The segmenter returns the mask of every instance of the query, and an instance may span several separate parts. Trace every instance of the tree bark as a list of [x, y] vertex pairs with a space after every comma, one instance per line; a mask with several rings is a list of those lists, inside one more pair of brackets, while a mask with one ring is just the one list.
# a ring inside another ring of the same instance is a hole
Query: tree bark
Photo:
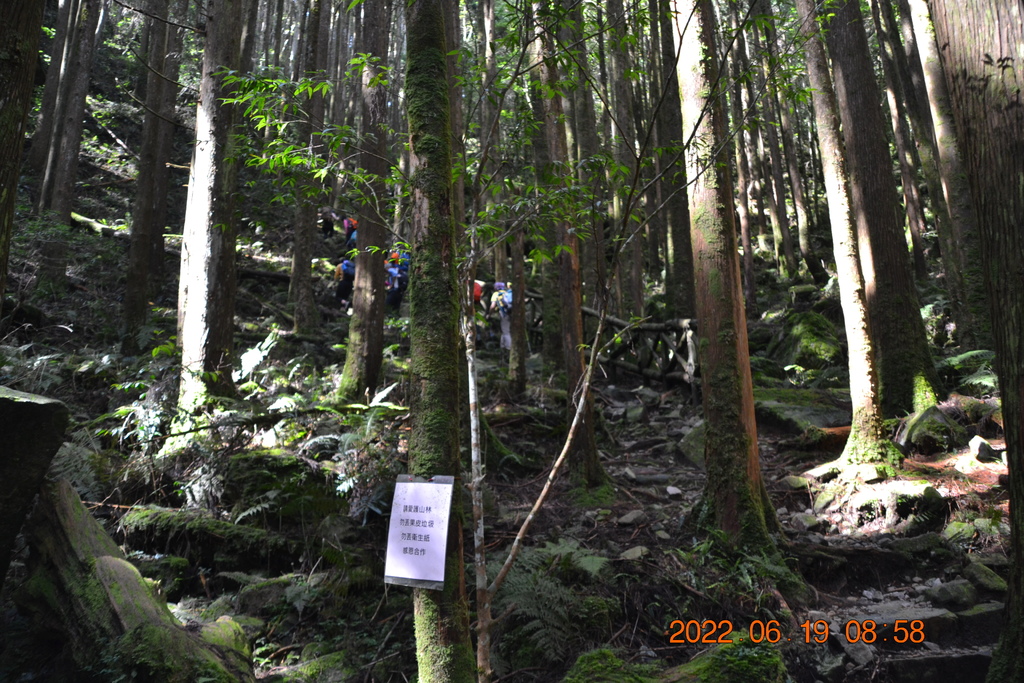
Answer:
[[817, 13], [813, 0], [797, 0], [796, 5], [799, 17], [812, 95], [827, 196], [835, 259], [848, 348], [850, 392], [853, 407], [851, 429], [842, 457], [847, 462], [880, 462], [898, 468], [901, 456], [885, 437], [878, 397], [878, 377], [871, 340], [866, 304], [866, 295], [860, 263], [845, 161], [846, 154], [839, 126], [838, 108], [825, 53], [818, 31]]
[[[583, 402], [583, 416], [569, 455], [570, 468], [575, 484], [591, 489], [608, 481], [599, 461], [594, 432], [594, 417], [590, 392], [581, 393], [585, 369], [582, 347], [583, 341], [578, 237], [565, 219], [554, 221], [557, 244], [558, 290], [561, 312], [560, 331], [562, 352], [566, 372], [567, 406], [567, 424], [572, 421], [579, 405]], [[549, 164], [545, 171], [545, 183], [552, 189], [572, 177], [571, 171], [567, 173], [568, 150], [561, 96], [558, 89], [559, 75], [551, 32], [543, 31], [539, 38], [541, 53], [541, 82], [546, 96], [542, 98]], [[536, 12], [537, 16], [544, 16], [543, 12]]]
[[835, 86], [847, 154], [851, 196], [858, 235], [858, 248], [865, 285], [871, 332], [878, 361], [883, 415], [894, 416], [916, 412], [935, 403], [938, 395], [938, 380], [920, 314], [920, 303], [914, 282], [900, 213], [902, 209], [897, 192], [880, 105], [881, 99], [876, 82], [859, 5], [853, 0], [844, 0], [829, 21], [827, 40], [835, 75]]
[[378, 251], [387, 247], [387, 218], [381, 204], [372, 198], [383, 198], [385, 191], [384, 180], [389, 170], [387, 120], [387, 86], [380, 80], [388, 64], [388, 40], [392, 8], [390, 0], [378, 1], [364, 6], [363, 44], [360, 51], [378, 58], [377, 63], [366, 63], [363, 72], [362, 105], [361, 120], [365, 139], [359, 163], [371, 177], [370, 200], [363, 204], [357, 237], [356, 276], [354, 288], [354, 311], [350, 323], [345, 365], [339, 388], [340, 395], [355, 400], [377, 388], [383, 355], [383, 326], [385, 310], [385, 262]]
[[965, 348], [990, 348], [992, 343], [992, 322], [985, 308], [984, 265], [980, 251], [978, 219], [958, 145], [958, 133], [954, 126], [936, 38], [924, 0], [910, 0], [910, 8], [926, 86], [937, 146], [938, 168], [945, 200], [950, 215], [949, 232], [940, 234], [946, 279], [957, 328], [957, 336]]
[[666, 294], [666, 313], [668, 317], [686, 318], [695, 316], [693, 253], [689, 236], [690, 221], [685, 163], [683, 159], [682, 119], [677, 71], [677, 57], [673, 37], [673, 27], [669, 0], [657, 0], [660, 44], [656, 49], [661, 49], [663, 91], [656, 123], [658, 127], [660, 149], [658, 154], [663, 186], [665, 226], [668, 243], [665, 290]]
[[0, 304], [4, 298], [10, 251], [26, 121], [31, 102], [34, 75], [37, 62], [37, 46], [41, 30], [44, 0], [15, 0], [0, 28]]
[[235, 246], [236, 222], [234, 212], [237, 171], [233, 133], [237, 115], [235, 106], [223, 103], [223, 99], [231, 95], [232, 89], [218, 73], [222, 68], [237, 69], [240, 57], [240, 18], [243, 14], [242, 0], [210, 0], [207, 9], [207, 28], [196, 122], [196, 141], [192, 160], [183, 237], [178, 304], [178, 336], [182, 351], [179, 408], [188, 415], [205, 403], [208, 393], [231, 393], [233, 389], [231, 373], [236, 282]]
[[692, 152], [686, 158], [688, 177], [693, 180], [690, 193], [691, 237], [694, 253], [704, 413], [707, 429], [705, 452], [707, 475], [705, 494], [713, 525], [722, 530], [734, 544], [751, 552], [767, 552], [775, 548], [768, 530], [777, 526], [772, 505], [768, 500], [760, 470], [746, 324], [734, 220], [733, 196], [724, 144], [726, 127], [721, 105], [719, 71], [715, 48], [715, 22], [711, 0], [674, 1], [676, 27], [674, 33], [681, 42], [679, 69], [684, 135], [693, 130]]
[[[414, 0], [406, 4], [407, 52], [406, 90], [412, 164], [410, 327], [411, 351], [411, 429], [408, 442], [410, 474], [424, 476], [455, 475], [456, 490], [461, 490], [458, 416], [460, 412], [458, 346], [459, 295], [455, 259], [455, 226], [452, 214], [452, 157], [449, 94], [446, 59], [448, 45], [445, 36], [446, 14], [456, 9], [447, 0]], [[475, 680], [475, 660], [470, 640], [468, 606], [463, 568], [462, 495], [454, 496], [449, 525], [444, 588], [439, 591], [414, 589], [415, 628], [419, 678], [423, 683]]]
[[936, 38], [943, 49], [940, 54], [970, 192], [976, 210], [993, 331], [1006, 438], [1010, 481], [1011, 526], [1011, 572], [1007, 616], [987, 678], [991, 683], [1024, 682], [1024, 660], [1019, 656], [1024, 643], [1024, 515], [1018, 514], [1024, 507], [1024, 405], [1021, 390], [1024, 385], [1024, 287], [1024, 237], [1019, 224], [1024, 211], [1024, 113], [1020, 98], [1024, 77], [1021, 67], [1021, 47], [1024, 43], [1024, 8], [1019, 2], [982, 4], [935, 1], [931, 4]]

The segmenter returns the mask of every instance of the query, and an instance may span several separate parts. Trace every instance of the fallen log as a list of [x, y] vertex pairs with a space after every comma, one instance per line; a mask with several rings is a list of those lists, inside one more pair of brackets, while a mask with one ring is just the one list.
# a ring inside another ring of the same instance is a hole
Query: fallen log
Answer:
[[26, 527], [29, 546], [29, 577], [15, 598], [21, 612], [31, 615], [36, 626], [48, 635], [59, 634], [65, 652], [78, 672], [103, 671], [108, 680], [132, 680], [171, 683], [254, 681], [247, 641], [239, 625], [229, 618], [188, 630], [181, 625], [88, 511], [67, 481], [45, 485]]

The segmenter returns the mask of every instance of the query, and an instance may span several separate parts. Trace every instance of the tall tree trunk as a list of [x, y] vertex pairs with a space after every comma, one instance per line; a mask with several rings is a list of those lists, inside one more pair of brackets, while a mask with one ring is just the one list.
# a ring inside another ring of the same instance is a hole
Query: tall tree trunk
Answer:
[[751, 171], [747, 153], [748, 145], [747, 139], [748, 135], [743, 106], [744, 92], [743, 77], [744, 61], [738, 56], [746, 52], [744, 35], [740, 28], [738, 4], [734, 2], [729, 4], [730, 10], [730, 27], [736, 40], [730, 55], [730, 74], [733, 82], [730, 100], [733, 126], [736, 130], [734, 141], [737, 175], [737, 202], [736, 209], [739, 222], [740, 237], [743, 254], [743, 287], [746, 310], [753, 313], [756, 303], [756, 284], [752, 238], [750, 201]]
[[0, 306], [4, 298], [22, 153], [27, 114], [30, 107], [35, 70], [37, 62], [37, 46], [41, 29], [44, 0], [16, 0], [8, 8], [7, 16], [0, 26]]
[[146, 86], [146, 102], [128, 258], [126, 289], [123, 310], [122, 350], [126, 353], [137, 353], [141, 348], [139, 333], [147, 319], [149, 300], [160, 273], [152, 273], [154, 245], [159, 243], [159, 259], [163, 258], [163, 234], [166, 211], [169, 157], [174, 129], [173, 118], [173, 104], [177, 92], [176, 79], [180, 39], [177, 28], [167, 22], [169, 0], [154, 0], [149, 6], [153, 24], [150, 31]]
[[929, 276], [924, 254], [923, 235], [926, 229], [923, 207], [917, 184], [916, 171], [921, 165], [912, 141], [906, 114], [905, 97], [896, 71], [895, 60], [894, 36], [882, 25], [880, 7], [882, 0], [871, 0], [872, 16], [879, 44], [891, 124], [896, 145], [907, 216], [907, 223], [911, 239], [911, 250], [915, 275], [920, 282], [925, 282]]
[[992, 683], [1018, 683], [1024, 680], [1024, 659], [1019, 655], [1024, 644], [1024, 514], [1024, 419], [1024, 404], [1021, 390], [1024, 385], [1024, 287], [1024, 238], [1020, 224], [1024, 210], [1024, 112], [1020, 99], [1024, 78], [1021, 68], [1021, 47], [1024, 43], [1024, 9], [1020, 2], [984, 4], [958, 3], [936, 0], [931, 4], [936, 38], [943, 47], [940, 54], [965, 170], [978, 221], [1002, 403], [1010, 479], [1011, 530], [1011, 571], [1006, 618], [987, 678]]
[[958, 146], [958, 132], [954, 127], [949, 98], [938, 47], [925, 0], [910, 0], [910, 8], [925, 81], [937, 145], [938, 167], [944, 196], [950, 215], [949, 234], [941, 235], [945, 272], [959, 337], [963, 346], [970, 348], [990, 348], [992, 343], [992, 322], [985, 308], [984, 265], [980, 251], [978, 219]]
[[[455, 259], [455, 226], [451, 212], [452, 178], [450, 111], [446, 58], [448, 46], [445, 36], [446, 14], [456, 9], [447, 0], [413, 0], [406, 4], [408, 66], [406, 84], [412, 164], [411, 261], [411, 340], [412, 426], [408, 442], [410, 474], [424, 476], [453, 475], [461, 482], [458, 417], [460, 412], [459, 392], [458, 335], [459, 299]], [[462, 495], [453, 496], [443, 590], [414, 589], [415, 629], [419, 678], [424, 683], [468, 682], [475, 680], [475, 660], [469, 635], [469, 616], [463, 567]]]
[[[377, 387], [383, 355], [383, 329], [385, 301], [385, 263], [378, 251], [387, 247], [388, 217], [382, 212], [383, 206], [371, 200], [363, 205], [357, 238], [356, 275], [354, 290], [354, 312], [350, 322], [345, 364], [338, 394], [348, 399], [356, 399]], [[363, 44], [359, 51], [380, 58], [378, 62], [365, 64], [363, 71], [363, 96], [361, 118], [365, 140], [359, 163], [371, 178], [370, 197], [381, 198], [385, 193], [384, 180], [389, 170], [387, 104], [388, 86], [380, 79], [388, 65], [387, 45], [392, 9], [391, 0], [378, 0], [363, 6], [364, 13]]]
[[[313, 169], [315, 161], [311, 158], [310, 165], [296, 185], [296, 204], [289, 298], [294, 302], [294, 331], [298, 334], [309, 334], [319, 327], [319, 314], [314, 300], [311, 264], [316, 233], [316, 216], [323, 199], [320, 182], [314, 178]], [[308, 12], [297, 69], [299, 78], [319, 80], [325, 67], [326, 41], [321, 42], [321, 23], [327, 16], [324, 11], [324, 0], [308, 0]], [[298, 137], [302, 145], [308, 148], [311, 157], [318, 157], [326, 149], [316, 132], [323, 129], [324, 97], [318, 92], [313, 92], [306, 100], [307, 109], [298, 128]]]
[[[559, 293], [561, 312], [560, 335], [566, 373], [567, 405], [567, 423], [571, 422], [580, 402], [584, 403], [581, 422], [570, 451], [569, 462], [574, 481], [579, 486], [590, 488], [606, 484], [607, 478], [599, 462], [594, 430], [594, 416], [590, 392], [581, 393], [585, 367], [582, 346], [583, 342], [578, 238], [568, 222], [563, 219], [555, 221]], [[562, 101], [558, 86], [559, 76], [552, 33], [545, 30], [539, 38], [542, 56], [540, 67], [543, 88], [544, 128], [547, 140], [549, 167], [545, 169], [546, 183], [549, 187], [556, 187], [572, 179], [571, 171], [567, 174], [568, 150]], [[536, 16], [544, 16], [546, 12], [535, 11]]]
[[85, 108], [85, 101], [90, 78], [95, 33], [100, 13], [100, 0], [81, 0], [75, 20], [75, 29], [68, 35], [73, 47], [67, 64], [71, 67], [64, 72], [67, 82], [63, 107], [58, 94], [56, 126], [51, 136], [46, 165], [40, 189], [39, 210], [53, 210], [61, 222], [70, 223], [71, 207], [74, 191]]
[[674, 32], [669, 0], [657, 0], [659, 28], [663, 86], [664, 90], [656, 122], [659, 131], [661, 172], [665, 175], [662, 182], [665, 206], [665, 220], [668, 245], [665, 289], [667, 306], [666, 313], [669, 317], [694, 317], [695, 311], [693, 254], [689, 236], [689, 212], [685, 162], [682, 157], [682, 119], [677, 70], [677, 57], [673, 37]]
[[610, 71], [612, 114], [612, 156], [619, 169], [615, 180], [611, 215], [613, 227], [624, 246], [616, 263], [617, 278], [627, 287], [629, 306], [620, 312], [642, 317], [644, 310], [643, 234], [635, 220], [630, 219], [638, 200], [635, 190], [637, 168], [635, 112], [631, 84], [632, 61], [630, 53], [628, 29], [630, 25], [621, 0], [606, 0], [607, 19], [609, 28], [608, 37], [610, 44]]
[[851, 194], [857, 226], [859, 256], [866, 289], [870, 326], [878, 361], [883, 415], [894, 416], [915, 412], [935, 403], [938, 395], [938, 379], [928, 346], [902, 225], [901, 210], [891, 163], [878, 91], [859, 5], [855, 0], [844, 0], [830, 20], [827, 37], [835, 75], [835, 84], [847, 155]]
[[823, 44], [818, 33], [817, 13], [813, 0], [796, 0], [801, 33], [805, 40], [806, 64], [812, 90], [813, 106], [821, 151], [841, 303], [847, 340], [851, 402], [853, 406], [851, 430], [842, 458], [849, 462], [880, 462], [894, 466], [899, 466], [900, 455], [884, 435], [878, 392], [878, 376], [871, 341], [864, 283], [860, 263], [845, 161], [846, 154], [839, 126], [838, 109]]
[[777, 88], [774, 75], [771, 71], [771, 65], [777, 62], [774, 31], [770, 13], [771, 9], [766, 0], [760, 0], [760, 11], [766, 19], [762, 23], [765, 35], [763, 46], [755, 29], [753, 36], [755, 52], [760, 58], [761, 75], [766, 87], [768, 97], [761, 109], [762, 129], [770, 166], [770, 173], [765, 171], [765, 180], [770, 193], [768, 207], [776, 212], [772, 219], [773, 230], [775, 234], [775, 254], [782, 276], [788, 280], [798, 276], [798, 263], [795, 254], [786, 200], [785, 183], [783, 178], [784, 166], [777, 130], [776, 110], [772, 105], [777, 99]]
[[768, 529], [778, 527], [773, 508], [768, 500], [760, 470], [747, 337], [734, 218], [733, 196], [725, 150], [726, 123], [717, 89], [720, 83], [715, 47], [715, 22], [711, 0], [674, 1], [676, 26], [674, 33], [681, 42], [679, 69], [684, 135], [693, 130], [693, 154], [687, 155], [687, 172], [692, 181], [690, 196], [691, 236], [694, 252], [700, 358], [703, 377], [704, 415], [707, 426], [705, 453], [707, 472], [705, 495], [713, 525], [725, 532], [732, 542], [748, 551], [763, 553], [775, 549]]
[[236, 219], [234, 213], [237, 172], [233, 134], [237, 116], [236, 107], [222, 102], [233, 93], [220, 73], [224, 68], [237, 69], [240, 58], [240, 18], [244, 13], [243, 0], [209, 0], [207, 7], [207, 27], [196, 122], [196, 141], [192, 159], [183, 237], [178, 302], [178, 337], [182, 352], [178, 409], [191, 414], [204, 403], [208, 393], [230, 393], [233, 389], [231, 373], [236, 276], [235, 251]]
[[61, 83], [61, 73], [70, 58], [70, 51], [74, 42], [68, 39], [73, 33], [74, 22], [76, 21], [78, 0], [60, 0], [55, 34], [49, 53], [50, 59], [36, 127], [32, 139], [26, 166], [36, 173], [41, 174], [45, 171], [51, 138], [54, 129], [55, 121], [59, 120], [57, 102], [62, 90]]

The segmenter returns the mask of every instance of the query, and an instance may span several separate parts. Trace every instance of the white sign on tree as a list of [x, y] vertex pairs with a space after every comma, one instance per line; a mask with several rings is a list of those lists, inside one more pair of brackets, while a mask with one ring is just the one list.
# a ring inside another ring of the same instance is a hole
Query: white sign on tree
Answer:
[[436, 476], [427, 481], [418, 481], [410, 475], [399, 475], [396, 485], [389, 530], [385, 570], [385, 582], [395, 584], [438, 590], [444, 587], [445, 554], [454, 480], [454, 476]]

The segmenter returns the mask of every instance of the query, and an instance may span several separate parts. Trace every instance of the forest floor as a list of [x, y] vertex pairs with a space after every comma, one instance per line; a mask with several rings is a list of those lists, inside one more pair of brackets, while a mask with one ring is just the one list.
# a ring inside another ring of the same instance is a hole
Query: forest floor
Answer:
[[[699, 508], [705, 473], [681, 444], [701, 423], [687, 387], [656, 386], [622, 375], [601, 377], [594, 387], [600, 422], [599, 447], [612, 487], [590, 498], [570, 489], [564, 475], [533, 526], [522, 558], [496, 600], [495, 664], [501, 681], [560, 681], [580, 653], [609, 647], [624, 664], [619, 674], [675, 680], [669, 672], [709, 649], [729, 630], [777, 622], [779, 645], [792, 681], [887, 681], [980, 679], [1000, 629], [1005, 572], [1007, 496], [999, 480], [1006, 470], [998, 458], [982, 463], [965, 447], [908, 455], [902, 474], [885, 482], [866, 472], [840, 492], [835, 483], [802, 475], [841, 452], [842, 431], [808, 449], [801, 433], [759, 411], [761, 469], [782, 528], [781, 555], [813, 588], [807, 604], [792, 604], [774, 588], [778, 570], [762, 559], [722, 554], [708, 539], [692, 536], [687, 518]], [[382, 584], [387, 497], [382, 491], [404, 460], [403, 415], [398, 406], [375, 415], [295, 418], [269, 428], [254, 420], [241, 430], [246, 436], [177, 462], [160, 476], [142, 476], [138, 462], [151, 456], [145, 437], [168, 417], [161, 409], [176, 379], [172, 354], [125, 358], [116, 351], [116, 305], [123, 293], [127, 239], [49, 227], [16, 234], [9, 292], [20, 305], [0, 340], [0, 383], [60, 398], [70, 405], [74, 422], [61, 467], [134, 563], [161, 580], [174, 612], [185, 622], [234, 615], [250, 634], [258, 675], [268, 680], [411, 680], [415, 669], [410, 589]], [[560, 448], [565, 419], [558, 395], [535, 373], [528, 394], [515, 402], [504, 399], [496, 352], [485, 344], [480, 353], [485, 418], [508, 451], [489, 463], [487, 545], [489, 563], [502, 560]], [[336, 377], [345, 322], [341, 314], [325, 316], [324, 337], [290, 341], [283, 332], [249, 377], [266, 391], [247, 406], [288, 398], [296, 408], [310, 408], [297, 397], [328, 387]], [[119, 521], [126, 508], [143, 504], [171, 510], [202, 509], [212, 518], [266, 527], [302, 548], [275, 560], [250, 548], [224, 559], [225, 538], [195, 532], [164, 535]], [[268, 275], [276, 265], [269, 238], [243, 248], [248, 275], [239, 299], [239, 337], [245, 350], [267, 337], [269, 318], [287, 327], [282, 280]], [[32, 627], [11, 605], [25, 571], [19, 559], [13, 566], [2, 597], [0, 629], [21, 651], [0, 648], [0, 680], [55, 681], [50, 642], [32, 657]], [[149, 346], [160, 348], [174, 333], [174, 279], [155, 302]], [[37, 286], [44, 242], [64, 241], [67, 279], [63, 285]], [[387, 368], [399, 386], [387, 401], [401, 404], [402, 326], [393, 324]], [[343, 479], [338, 468], [347, 452], [377, 474]], [[308, 662], [336, 654], [333, 678], [300, 673]], [[467, 583], [472, 594], [472, 536], [466, 533]], [[212, 466], [220, 485], [196, 495]], [[171, 555], [185, 558], [170, 575], [160, 566]], [[324, 276], [320, 304], [331, 314], [329, 284]], [[328, 434], [335, 438], [333, 451], [309, 445]], [[827, 395], [807, 389], [812, 402], [828, 403]], [[260, 473], [272, 473], [272, 481], [253, 484]], [[255, 470], [243, 469], [247, 453]]]

